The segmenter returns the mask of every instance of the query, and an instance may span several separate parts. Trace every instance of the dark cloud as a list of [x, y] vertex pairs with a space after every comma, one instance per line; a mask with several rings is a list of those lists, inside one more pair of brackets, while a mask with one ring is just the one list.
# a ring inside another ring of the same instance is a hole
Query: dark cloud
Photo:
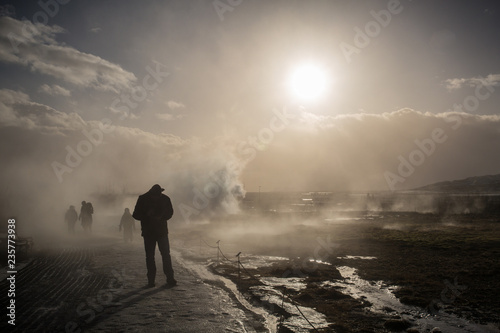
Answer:
[[[439, 114], [425, 113], [407, 109], [383, 114], [359, 114], [330, 117], [321, 117], [304, 114], [285, 130], [276, 134], [273, 141], [261, 150], [255, 148], [255, 158], [248, 166], [242, 180], [253, 190], [260, 186], [267, 191], [278, 190], [293, 190], [342, 191], [391, 190], [386, 178], [388, 172], [400, 177], [395, 183], [395, 189], [413, 188], [437, 181], [450, 180], [476, 175], [498, 173], [500, 169], [500, 156], [494, 153], [500, 143], [500, 116], [486, 116], [452, 112]], [[398, 169], [401, 162], [401, 158], [419, 165], [412, 165], [413, 170], [400, 176]]]
[[136, 79], [134, 74], [125, 70], [121, 66], [103, 59], [97, 56], [79, 51], [72, 47], [56, 42], [55, 36], [65, 32], [62, 27], [38, 24], [34, 24], [29, 21], [21, 21], [5, 16], [0, 18], [0, 61], [28, 67], [33, 71], [53, 77], [81, 87], [88, 87], [101, 90], [116, 92], [123, 90], [130, 90], [132, 84]]

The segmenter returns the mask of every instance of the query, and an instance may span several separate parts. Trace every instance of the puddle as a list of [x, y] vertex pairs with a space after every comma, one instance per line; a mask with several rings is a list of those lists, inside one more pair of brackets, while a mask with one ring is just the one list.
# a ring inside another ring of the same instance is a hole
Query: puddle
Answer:
[[343, 257], [337, 257], [337, 259], [355, 259], [366, 260], [370, 260], [377, 259], [377, 257], [369, 256], [357, 256], [347, 255]]
[[[479, 325], [442, 311], [434, 315], [430, 314], [424, 309], [414, 306], [402, 304], [394, 294], [398, 287], [389, 285], [382, 281], [370, 281], [360, 278], [356, 269], [348, 266], [336, 266], [344, 280], [332, 281], [325, 281], [320, 285], [324, 288], [334, 288], [351, 297], [364, 300], [373, 304], [366, 310], [387, 317], [398, 315], [409, 322], [420, 332], [430, 332], [433, 328], [438, 327], [444, 333], [467, 332], [471, 333], [488, 332], [500, 333], [499, 329], [492, 325]], [[293, 302], [282, 294], [283, 287], [296, 292], [303, 290], [307, 287], [304, 278], [293, 277], [289, 278], [267, 277], [258, 277], [263, 285], [251, 287], [252, 293], [262, 300], [260, 312], [254, 306], [250, 305], [238, 291], [233, 283], [226, 279], [221, 278], [245, 306], [262, 315], [266, 318], [268, 327], [273, 327], [273, 324], [277, 324], [279, 319], [272, 315], [274, 305], [283, 309], [291, 315], [283, 321], [283, 325], [293, 332], [309, 332], [313, 331], [311, 324], [317, 329], [326, 328], [331, 324], [326, 320], [326, 316], [310, 307], [296, 306]], [[284, 257], [246, 255], [244, 261], [245, 267], [250, 268], [268, 267], [275, 263], [290, 260]], [[378, 258], [371, 256], [358, 256], [346, 255], [337, 259], [354, 260], [374, 260]], [[318, 264], [331, 265], [331, 263], [310, 259]]]
[[283, 298], [283, 294], [274, 288], [277, 286], [269, 286], [267, 285], [263, 286], [258, 286], [250, 288], [253, 294], [261, 298], [261, 300], [265, 301], [272, 305], [267, 307], [278, 306], [282, 308], [292, 316], [285, 319], [282, 324], [294, 332], [299, 333], [305, 332], [310, 332], [313, 327], [317, 329], [328, 327], [329, 323], [326, 320], [326, 316], [309, 307], [295, 306], [287, 297]]
[[[283, 298], [282, 288], [286, 288], [289, 290], [300, 291], [306, 288], [305, 278], [293, 277], [286, 278], [272, 277], [258, 277], [263, 285], [249, 288], [253, 294], [269, 304], [265, 306], [268, 310], [272, 312], [270, 307], [277, 306], [282, 308], [291, 315], [283, 321], [283, 325], [292, 331], [297, 333], [302, 332], [310, 332], [313, 328], [311, 324], [317, 329], [327, 327], [331, 323], [327, 323], [325, 315], [311, 308], [302, 306], [297, 306], [287, 297]], [[245, 267], [257, 268], [270, 266], [277, 262], [288, 261], [290, 258], [265, 256], [245, 255]], [[331, 265], [331, 264], [318, 260], [317, 263]]]
[[304, 278], [293, 277], [291, 278], [264, 277], [263, 277], [259, 279], [261, 280], [260, 281], [267, 286], [276, 287], [285, 287], [292, 290], [298, 291], [302, 290], [306, 288], [306, 283], [304, 283]]
[[313, 262], [317, 264], [319, 264], [331, 266], [332, 264], [328, 262], [323, 261], [321, 260], [309, 259], [309, 262]]
[[388, 285], [381, 281], [377, 281], [373, 282], [365, 280], [359, 277], [355, 268], [344, 266], [339, 266], [337, 268], [345, 280], [336, 282], [326, 281], [321, 285], [326, 288], [331, 287], [341, 288], [340, 291], [356, 299], [362, 299], [369, 302], [373, 305], [367, 309], [375, 313], [382, 313], [387, 314], [387, 309], [393, 309], [392, 313], [396, 312], [403, 318], [416, 325], [421, 332], [437, 327], [444, 333], [469, 332], [500, 332], [500, 330], [490, 325], [483, 325], [472, 323], [462, 318], [443, 312], [433, 315], [429, 314], [424, 309], [417, 307], [403, 304], [395, 297], [394, 292], [398, 287]]
[[416, 307], [414, 308], [404, 305], [394, 296], [393, 292], [397, 287], [387, 285], [380, 281], [373, 282], [362, 279], [358, 276], [355, 268], [344, 266], [338, 266], [337, 269], [345, 280], [343, 281], [324, 281], [320, 286], [327, 288], [336, 287], [345, 294], [357, 299], [363, 299], [373, 304], [370, 308], [371, 311], [381, 313], [386, 313], [385, 309], [390, 308], [399, 312], [412, 311], [415, 316], [419, 316], [424, 315], [423, 310], [418, 311]]
[[336, 217], [332, 218], [325, 218], [324, 221], [333, 224], [333, 223], [340, 224], [342, 223], [340, 222], [349, 222], [362, 220], [362, 218], [350, 217]]
[[290, 259], [285, 257], [271, 256], [250, 255], [246, 254], [247, 255], [242, 255], [241, 260], [245, 267], [251, 269], [257, 269], [263, 267], [269, 267], [278, 262], [283, 261], [287, 261]]
[[[171, 255], [189, 271], [201, 281], [205, 280], [208, 281], [221, 281], [230, 291], [242, 306], [252, 312], [261, 316], [265, 321], [264, 325], [269, 332], [275, 332], [278, 319], [261, 307], [250, 302], [239, 292], [236, 285], [231, 280], [219, 275], [216, 276], [211, 272], [206, 267], [187, 260], [183, 260], [180, 253], [175, 251], [171, 251]], [[241, 311], [236, 308], [224, 309], [235, 318], [239, 318]], [[247, 327], [242, 322], [243, 330], [245, 332], [251, 327]]]

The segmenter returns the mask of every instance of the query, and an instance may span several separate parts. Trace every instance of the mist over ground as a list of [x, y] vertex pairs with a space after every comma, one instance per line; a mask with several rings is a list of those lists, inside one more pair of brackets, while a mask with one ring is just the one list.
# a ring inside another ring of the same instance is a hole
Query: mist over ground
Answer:
[[[5, 229], [7, 217], [15, 217], [20, 234], [50, 233], [61, 230], [63, 215], [70, 204], [78, 209], [82, 200], [94, 202], [97, 216], [118, 216], [155, 183], [161, 184], [173, 201], [176, 220], [202, 220], [220, 214], [239, 212], [245, 193], [287, 191], [366, 192], [406, 190], [440, 181], [498, 173], [500, 133], [496, 91], [500, 81], [493, 52], [468, 54], [469, 50], [491, 49], [497, 46], [495, 12], [483, 4], [455, 5], [460, 9], [444, 23], [422, 13], [448, 13], [453, 9], [447, 5], [395, 3], [391, 10], [384, 0], [365, 4], [326, 1], [311, 5], [268, 2], [240, 3], [223, 12], [212, 3], [176, 1], [158, 5], [155, 1], [94, 3], [83, 6], [72, 2], [49, 9], [37, 3], [20, 5], [8, 2], [0, 7], [0, 149], [0, 208], [1, 224]], [[305, 64], [317, 69], [324, 79], [307, 82], [301, 89], [323, 82], [316, 100], [306, 100], [303, 92], [290, 89], [292, 74]], [[381, 35], [371, 36], [367, 46], [356, 45], [357, 31], [374, 24], [379, 26]], [[353, 45], [360, 51], [346, 56], [346, 44]], [[462, 29], [466, 21], [475, 22], [473, 32]], [[134, 12], [135, 26], [122, 21]], [[388, 19], [381, 26], [376, 17]], [[46, 22], [35, 20], [43, 16]]]
[[[500, 142], [499, 117], [474, 115], [461, 113], [431, 114], [407, 109], [379, 115], [359, 114], [325, 117], [316, 116], [301, 110], [286, 111], [293, 116], [284, 130], [277, 133], [266, 144], [255, 145], [245, 131], [226, 133], [206, 142], [196, 138], [183, 138], [168, 134], [156, 134], [106, 121], [85, 121], [75, 113], [65, 113], [31, 101], [28, 95], [2, 89], [0, 109], [2, 116], [1, 128], [2, 176], [2, 216], [18, 218], [20, 232], [28, 233], [32, 230], [60, 230], [64, 212], [71, 204], [78, 208], [81, 200], [96, 201], [99, 195], [126, 195], [129, 208], [134, 201], [130, 198], [145, 192], [155, 183], [161, 184], [172, 199], [177, 218], [184, 220], [206, 218], [216, 213], [237, 213], [247, 188], [262, 187], [263, 191], [295, 191], [302, 189], [336, 191], [390, 191], [388, 179], [393, 179], [396, 189], [412, 188], [436, 181], [453, 179], [478, 174], [494, 173], [500, 166], [500, 157], [496, 152]], [[410, 174], [400, 177], [398, 169], [402, 160], [411, 161], [410, 154], [420, 149], [428, 152]], [[123, 203], [106, 207], [97, 202], [96, 218], [101, 213], [120, 215], [124, 208]], [[440, 142], [429, 143], [436, 128], [440, 130]], [[389, 173], [398, 178], [387, 178]]]
[[[498, 332], [500, 303], [493, 290], [499, 290], [500, 143], [500, 74], [498, 70], [500, 11], [497, 1], [415, 1], [407, 0], [331, 1], [142, 0], [74, 1], [53, 0], [33, 1], [3, 0], [0, 7], [0, 239], [3, 269], [19, 269], [15, 311], [21, 328], [57, 330], [74, 317], [84, 329], [174, 327], [171, 321], [190, 322], [200, 326], [220, 319], [221, 327], [230, 322], [231, 312], [200, 304], [190, 288], [219, 295], [231, 292], [228, 306], [251, 321], [235, 320], [228, 327], [263, 328], [259, 312], [270, 319], [269, 331], [307, 331], [310, 322], [295, 330], [300, 306], [320, 322], [320, 330], [341, 332], [398, 330], [435, 332], [482, 331], [487, 326]], [[144, 290], [144, 254], [138, 221], [131, 245], [118, 226], [125, 207], [133, 211], [137, 198], [155, 184], [160, 184], [173, 202], [174, 215], [167, 225], [179, 288]], [[115, 280], [118, 267], [130, 268], [134, 281], [118, 299], [118, 306], [97, 303], [107, 280]], [[71, 204], [79, 211], [81, 201], [92, 202], [94, 211], [91, 235], [77, 221], [75, 234], [70, 233], [63, 217]], [[7, 250], [7, 230], [10, 242], [15, 226], [16, 248]], [[83, 304], [101, 313], [88, 319]], [[23, 244], [21, 237], [32, 237], [35, 247]], [[2, 283], [12, 290], [15, 276]], [[242, 311], [247, 301], [255, 303], [249, 311]]]

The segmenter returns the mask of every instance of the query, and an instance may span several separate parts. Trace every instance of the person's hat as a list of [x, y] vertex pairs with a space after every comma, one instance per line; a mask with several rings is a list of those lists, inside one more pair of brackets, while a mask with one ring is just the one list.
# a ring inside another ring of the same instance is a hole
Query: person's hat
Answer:
[[160, 185], [156, 184], [152, 186], [151, 191], [154, 192], [162, 192], [164, 191], [164, 187], [163, 189]]

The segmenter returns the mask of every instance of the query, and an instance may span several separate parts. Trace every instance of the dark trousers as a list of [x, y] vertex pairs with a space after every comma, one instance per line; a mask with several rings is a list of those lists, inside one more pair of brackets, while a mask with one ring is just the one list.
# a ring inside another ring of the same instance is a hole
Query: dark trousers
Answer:
[[156, 274], [155, 254], [156, 244], [158, 242], [158, 247], [162, 257], [163, 271], [167, 278], [167, 281], [170, 281], [174, 279], [174, 274], [171, 260], [168, 235], [160, 237], [152, 236], [144, 236], [144, 243], [146, 256], [147, 276], [149, 283], [154, 283]]
[[74, 234], [75, 232], [75, 223], [77, 222], [68, 222], [68, 231], [70, 234]]
[[124, 241], [126, 242], [130, 241], [131, 243], [133, 240], [133, 231], [131, 228], [130, 230], [126, 228], [124, 228]]

